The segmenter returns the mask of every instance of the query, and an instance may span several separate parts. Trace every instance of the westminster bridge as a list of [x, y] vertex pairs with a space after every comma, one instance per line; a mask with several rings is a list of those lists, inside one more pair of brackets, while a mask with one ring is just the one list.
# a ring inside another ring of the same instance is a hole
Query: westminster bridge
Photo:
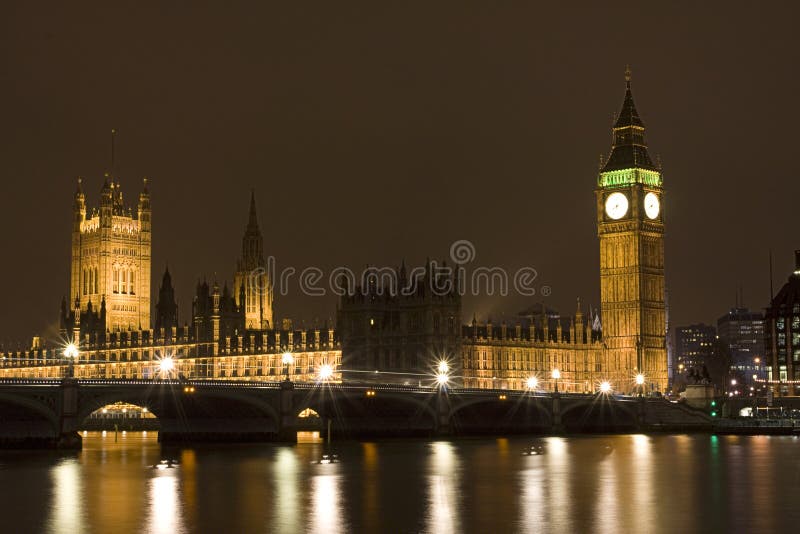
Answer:
[[121, 401], [143, 407], [159, 419], [159, 440], [163, 443], [206, 441], [296, 441], [298, 431], [317, 431], [334, 439], [527, 433], [667, 431], [709, 430], [712, 419], [703, 412], [658, 398], [624, 397], [605, 394], [564, 394], [527, 391], [330, 383], [256, 382], [210, 380], [183, 380], [91, 379], [0, 379], [0, 444], [7, 447], [80, 447], [79, 431], [89, 415], [105, 406]]

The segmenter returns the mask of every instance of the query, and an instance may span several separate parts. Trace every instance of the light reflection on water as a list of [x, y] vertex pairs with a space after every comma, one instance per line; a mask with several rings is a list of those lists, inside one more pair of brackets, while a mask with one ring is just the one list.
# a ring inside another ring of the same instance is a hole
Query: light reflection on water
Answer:
[[[506, 532], [689, 532], [697, 530], [792, 531], [800, 516], [800, 466], [796, 459], [799, 439], [791, 437], [741, 437], [697, 435], [635, 435], [453, 440], [424, 442], [419, 440], [335, 444], [341, 463], [322, 465], [315, 463], [326, 450], [319, 444], [283, 445], [261, 444], [217, 446], [162, 450], [152, 432], [147, 436], [131, 432], [115, 443], [113, 436], [89, 432], [82, 453], [0, 452], [0, 485], [4, 532], [170, 532]], [[166, 457], [180, 459], [179, 468], [160, 470], [151, 467]], [[520, 454], [536, 442], [544, 453], [528, 457]]]
[[298, 489], [300, 484], [299, 475], [298, 459], [293, 449], [286, 447], [282, 447], [277, 450], [275, 463], [273, 469], [273, 486], [276, 491], [276, 497], [273, 502], [274, 509], [273, 514], [276, 519], [275, 524], [280, 532], [296, 532], [300, 530], [301, 522]]
[[52, 485], [53, 491], [50, 526], [51, 530], [57, 532], [80, 532], [84, 517], [82, 494], [83, 490], [81, 480], [81, 470], [77, 460], [70, 458], [60, 461], [52, 470]]
[[181, 520], [181, 509], [178, 491], [178, 480], [174, 469], [158, 471], [149, 483], [149, 515], [147, 525], [147, 531], [153, 533], [178, 533], [183, 531]]
[[458, 493], [460, 472], [460, 467], [454, 445], [450, 442], [439, 441], [431, 444], [429, 456], [428, 495], [427, 524], [427, 531], [441, 533], [459, 532], [459, 497]]

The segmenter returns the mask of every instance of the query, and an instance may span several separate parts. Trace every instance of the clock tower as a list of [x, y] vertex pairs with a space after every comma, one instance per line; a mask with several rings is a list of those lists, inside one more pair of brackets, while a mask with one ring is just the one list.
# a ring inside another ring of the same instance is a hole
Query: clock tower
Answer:
[[648, 153], [645, 137], [645, 127], [636, 110], [631, 92], [630, 69], [626, 73], [626, 91], [621, 111], [613, 126], [613, 142], [610, 156], [601, 163], [596, 192], [598, 231], [600, 251], [601, 305], [607, 369], [603, 369], [618, 391], [633, 391], [636, 374], [644, 374], [646, 390], [665, 391], [668, 383], [665, 312], [663, 194], [663, 184], [659, 166], [654, 165]]

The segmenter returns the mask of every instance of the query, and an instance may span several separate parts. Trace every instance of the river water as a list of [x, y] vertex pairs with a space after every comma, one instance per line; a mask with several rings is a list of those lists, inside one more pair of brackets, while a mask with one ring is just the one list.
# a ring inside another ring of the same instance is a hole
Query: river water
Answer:
[[[681, 435], [636, 435], [469, 439], [446, 441], [405, 440], [372, 442], [341, 442], [333, 447], [342, 461], [326, 465], [315, 463], [325, 451], [320, 444], [277, 445], [257, 444], [161, 449], [154, 433], [129, 432], [123, 435], [88, 433], [81, 453], [0, 451], [0, 520], [3, 533], [55, 532], [62, 533], [207, 532], [589, 532], [593, 533], [780, 532], [796, 531], [800, 515], [800, 439], [793, 437]], [[163, 469], [151, 468], [163, 459], [176, 459], [179, 467]], [[541, 454], [522, 456], [533, 444]]]

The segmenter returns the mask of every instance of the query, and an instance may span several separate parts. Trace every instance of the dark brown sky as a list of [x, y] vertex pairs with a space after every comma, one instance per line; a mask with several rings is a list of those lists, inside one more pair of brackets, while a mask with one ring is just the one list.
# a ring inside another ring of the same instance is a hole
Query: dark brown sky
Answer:
[[[667, 191], [667, 277], [674, 324], [715, 320], [732, 302], [740, 283], [748, 306], [763, 307], [768, 297], [767, 253], [774, 250], [776, 281], [782, 282], [790, 269], [797, 238], [799, 79], [798, 10], [790, 4], [624, 2], [579, 8], [507, 2], [335, 2], [254, 2], [232, 7], [198, 7], [199, 2], [155, 3], [153, 8], [134, 7], [134, 3], [99, 2], [89, 5], [5, 2], [0, 13], [0, 172], [3, 299], [0, 340], [26, 339], [56, 322], [60, 299], [68, 290], [71, 199], [77, 174], [84, 176], [90, 204], [95, 205], [109, 157], [109, 129], [118, 128], [117, 168], [128, 200], [138, 194], [142, 175], [152, 177], [154, 236], [154, 290], [167, 260], [176, 279], [185, 321], [193, 287], [201, 272], [231, 278], [246, 220], [249, 188], [257, 190], [266, 248], [282, 265], [331, 267], [338, 265], [421, 263], [427, 254], [444, 258], [452, 241], [465, 238], [476, 244], [479, 264], [537, 268], [540, 282], [552, 286], [551, 306], [572, 311], [576, 295], [596, 306], [599, 285], [594, 196], [598, 155], [609, 151], [611, 114], [622, 104], [624, 64], [632, 64], [635, 101], [647, 125], [652, 155], [661, 154]], [[276, 299], [277, 315], [310, 320], [334, 316], [335, 300], [292, 296]], [[464, 300], [464, 315], [519, 311], [530, 299], [481, 297]]]

